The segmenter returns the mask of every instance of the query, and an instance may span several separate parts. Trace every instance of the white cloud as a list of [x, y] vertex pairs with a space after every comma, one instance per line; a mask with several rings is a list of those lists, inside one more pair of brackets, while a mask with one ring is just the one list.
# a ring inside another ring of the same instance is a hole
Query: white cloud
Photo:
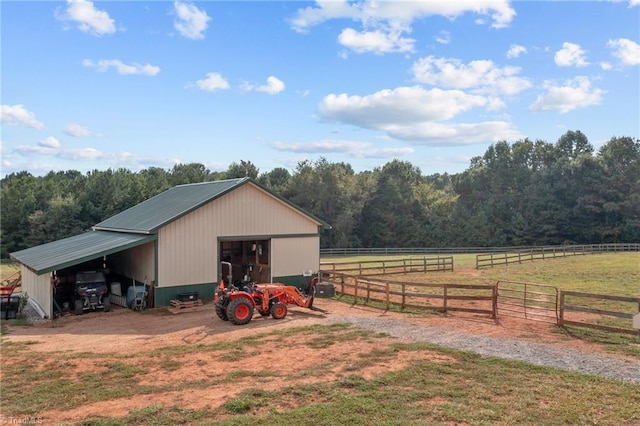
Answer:
[[337, 153], [346, 154], [350, 157], [357, 158], [387, 158], [412, 154], [415, 150], [410, 147], [386, 148], [375, 148], [372, 143], [366, 142], [342, 140], [320, 140], [320, 141], [293, 143], [276, 142], [271, 145], [276, 150], [296, 153], [311, 154], [324, 154]]
[[379, 54], [394, 52], [413, 52], [415, 40], [410, 38], [403, 37], [401, 31], [387, 31], [378, 29], [373, 31], [366, 31], [358, 32], [351, 28], [347, 28], [342, 31], [338, 38], [340, 44], [358, 53], [365, 53], [369, 52]]
[[85, 0], [67, 0], [68, 7], [64, 13], [56, 13], [58, 19], [65, 21], [71, 21], [77, 23], [79, 29], [84, 32], [99, 36], [106, 34], [110, 34], [116, 31], [115, 21], [111, 18], [107, 12], [99, 10], [95, 8], [93, 2]]
[[208, 27], [208, 23], [211, 19], [205, 11], [199, 9], [191, 4], [178, 1], [174, 1], [174, 9], [178, 19], [174, 23], [175, 29], [183, 36], [187, 38], [196, 40], [204, 38], [204, 33]]
[[319, 113], [325, 120], [346, 123], [363, 128], [384, 131], [389, 137], [420, 143], [439, 145], [494, 142], [502, 138], [511, 139], [519, 133], [511, 128], [509, 123], [501, 121], [463, 124], [447, 123], [442, 122], [477, 107], [492, 109], [501, 103], [492, 98], [470, 94], [457, 90], [444, 90], [436, 88], [428, 90], [418, 86], [397, 88], [393, 90], [383, 90], [367, 96], [354, 96], [332, 94], [325, 97], [319, 106]]
[[477, 93], [487, 93], [513, 95], [531, 87], [530, 81], [517, 75], [520, 71], [519, 67], [510, 66], [502, 68], [498, 67], [491, 60], [477, 60], [464, 64], [460, 60], [452, 58], [438, 58], [430, 56], [416, 61], [412, 67], [415, 81], [435, 86], [443, 86], [447, 88], [464, 89], [473, 89]]
[[617, 58], [625, 65], [640, 65], [640, 44], [625, 38], [622, 38], [614, 40], [608, 40], [607, 46], [613, 50], [613, 56]]
[[492, 27], [501, 28], [509, 25], [516, 13], [507, 0], [444, 1], [404, 2], [367, 0], [354, 2], [350, 2], [346, 0], [318, 0], [315, 5], [298, 10], [290, 22], [293, 29], [300, 32], [306, 31], [311, 27], [331, 19], [351, 19], [368, 25], [383, 21], [410, 23], [414, 20], [429, 16], [444, 16], [451, 19], [466, 13], [474, 13], [486, 16], [490, 16], [493, 22]]
[[639, 6], [640, 4], [640, 0], [629, 0], [629, 7]]
[[411, 126], [405, 126], [394, 129], [388, 129], [388, 133], [392, 136], [398, 139], [410, 141], [420, 144], [435, 146], [466, 145], [496, 142], [502, 140], [516, 140], [524, 137], [521, 133], [512, 127], [510, 123], [503, 121], [485, 121], [487, 122], [469, 123], [444, 123], [426, 122]]
[[67, 134], [76, 137], [84, 137], [91, 136], [92, 134], [90, 130], [86, 127], [82, 126], [78, 124], [73, 123], [66, 126], [63, 131]]
[[600, 63], [600, 65], [601, 69], [605, 70], [609, 70], [613, 68], [611, 64], [611, 63], [604, 61]]
[[207, 73], [207, 79], [197, 80], [196, 85], [199, 89], [210, 92], [213, 92], [217, 90], [224, 90], [230, 88], [229, 84], [225, 78], [221, 74], [211, 72], [213, 73]]
[[86, 58], [82, 63], [84, 67], [97, 69], [99, 71], [104, 72], [113, 67], [120, 75], [141, 75], [154, 76], [160, 72], [160, 67], [147, 64], [143, 65], [138, 63], [126, 64], [117, 59], [107, 60], [100, 60], [96, 63]]
[[446, 31], [440, 31], [440, 32], [435, 38], [436, 42], [440, 43], [441, 44], [449, 44], [451, 41], [451, 36], [450, 32]]
[[272, 95], [277, 94], [285, 90], [285, 84], [275, 76], [269, 76], [267, 79], [267, 84], [258, 86], [253, 85], [245, 81], [242, 85], [243, 90], [250, 91], [256, 91], [266, 93]]
[[[510, 6], [508, 0], [445, 1], [403, 2], [367, 0], [351, 2], [344, 0], [318, 0], [314, 6], [298, 9], [296, 13], [290, 20], [291, 28], [299, 32], [306, 32], [312, 27], [332, 19], [350, 19], [362, 25], [362, 30], [347, 28], [343, 30], [338, 38], [340, 44], [358, 53], [372, 52], [378, 54], [393, 52], [413, 52], [415, 40], [403, 36], [412, 31], [411, 25], [414, 20], [437, 15], [453, 19], [465, 13], [474, 13], [491, 17], [494, 29], [508, 26], [516, 13]], [[445, 38], [439, 37], [438, 42], [447, 44], [449, 39], [448, 33]]]
[[580, 76], [567, 81], [562, 85], [558, 85], [552, 81], [548, 81], [544, 84], [546, 92], [538, 96], [535, 102], [530, 106], [530, 110], [535, 111], [555, 111], [561, 113], [566, 113], [572, 110], [600, 104], [605, 91], [597, 88], [592, 88], [590, 80], [586, 77]]
[[23, 105], [0, 105], [0, 123], [3, 125], [23, 125], [34, 129], [39, 130], [44, 128], [44, 124], [36, 119], [35, 114], [25, 109]]
[[564, 42], [562, 49], [558, 50], [555, 54], [555, 63], [559, 66], [565, 67], [572, 66], [580, 67], [587, 66], [589, 63], [586, 61], [585, 56], [586, 52], [577, 44], [572, 43], [568, 42]]
[[46, 148], [56, 149], [60, 147], [60, 143], [59, 142], [55, 137], [51, 136], [39, 141], [39, 145]]
[[285, 90], [285, 86], [284, 82], [273, 76], [269, 76], [267, 79], [267, 84], [260, 86], [255, 90], [262, 92], [270, 94], [277, 94]]
[[528, 53], [526, 47], [520, 45], [514, 44], [512, 44], [507, 52], [507, 57], [510, 58], [517, 58], [522, 54]]
[[468, 94], [458, 90], [445, 91], [437, 88], [426, 90], [418, 86], [412, 87], [402, 87], [391, 90], [383, 90], [367, 96], [350, 96], [346, 94], [331, 94], [325, 97], [319, 106], [319, 112], [327, 121], [337, 121], [351, 124], [366, 128], [379, 129], [398, 123], [416, 123], [435, 120], [446, 120], [454, 117], [458, 114], [476, 107], [486, 106], [488, 102], [487, 98], [480, 96]]

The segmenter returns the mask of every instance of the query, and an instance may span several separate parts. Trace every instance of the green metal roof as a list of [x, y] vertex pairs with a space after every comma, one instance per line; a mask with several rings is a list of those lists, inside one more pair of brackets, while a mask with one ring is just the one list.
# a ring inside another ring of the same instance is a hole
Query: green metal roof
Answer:
[[247, 182], [250, 178], [242, 178], [192, 184], [178, 185], [167, 190], [101, 222], [93, 227], [97, 230], [115, 230], [127, 232], [150, 234], [156, 231], [163, 226], [183, 216], [216, 198]]
[[118, 232], [96, 231], [91, 231], [79, 235], [52, 242], [15, 252], [10, 254], [11, 259], [22, 264], [39, 275], [49, 272], [66, 268], [97, 258], [124, 250], [155, 240], [157, 235], [144, 235]]
[[175, 186], [94, 226], [93, 231], [9, 254], [12, 259], [24, 265], [39, 275], [68, 267], [143, 244], [157, 239], [156, 231], [163, 226], [246, 183], [250, 182], [298, 211], [319, 225], [328, 229], [332, 228], [327, 223], [306, 212], [292, 203], [245, 177], [243, 178], [182, 185]]
[[330, 228], [328, 224], [308, 213], [253, 181], [249, 177], [244, 178], [189, 184], [175, 186], [147, 200], [95, 225], [92, 229], [148, 234], [154, 233], [160, 228], [223, 195], [245, 184], [250, 182], [289, 205], [320, 225]]

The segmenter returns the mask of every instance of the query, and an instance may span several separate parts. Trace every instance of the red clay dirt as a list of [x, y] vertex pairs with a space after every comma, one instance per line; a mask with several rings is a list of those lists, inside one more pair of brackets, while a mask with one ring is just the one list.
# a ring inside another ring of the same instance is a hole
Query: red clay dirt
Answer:
[[[196, 351], [181, 353], [175, 357], [180, 366], [175, 370], [160, 367], [157, 359], [146, 354], [152, 350], [170, 346], [218, 344], [287, 328], [329, 323], [329, 317], [346, 316], [378, 317], [403, 320], [416, 325], [443, 327], [475, 334], [522, 339], [597, 352], [604, 349], [562, 334], [551, 324], [508, 318], [497, 322], [486, 315], [455, 314], [451, 315], [397, 313], [335, 300], [316, 298], [316, 311], [291, 306], [288, 315], [283, 321], [260, 317], [257, 313], [248, 325], [238, 326], [218, 319], [210, 302], [187, 312], [172, 314], [165, 309], [150, 310], [141, 313], [119, 308], [107, 313], [97, 312], [80, 316], [68, 315], [51, 322], [30, 326], [7, 326], [3, 340], [14, 342], [37, 342], [28, 347], [33, 351], [51, 353], [51, 359], [61, 359], [59, 351], [102, 353], [106, 358], [129, 354], [132, 365], [145, 368], [145, 373], [134, 376], [137, 383], [158, 386], [184, 381], [187, 373], [190, 379], [224, 377], [238, 367], [237, 360], [222, 359], [213, 352]], [[326, 348], [315, 348], [305, 344], [305, 340], [313, 337], [297, 333], [292, 347], [280, 344], [281, 337], [268, 337], [274, 342], [256, 348], [246, 355], [251, 362], [242, 364], [242, 370], [260, 372], [266, 366], [282, 365], [288, 374], [259, 381], [249, 375], [189, 392], [163, 392], [85, 404], [70, 410], [49, 410], [36, 415], [45, 424], [75, 422], [100, 416], [119, 417], [151, 405], [172, 406], [194, 409], [214, 409], [246, 388], [277, 389], [281, 387], [318, 382], [330, 383], [344, 376], [349, 363], [362, 358], [384, 345], [401, 339], [392, 337], [339, 341]], [[436, 352], [398, 352], [394, 359], [366, 366], [357, 371], [365, 377], [372, 377], [384, 371], [402, 369], [417, 357], [435, 362], [456, 362], [451, 358]], [[106, 367], [84, 363], [78, 358], [70, 358], [62, 366], [74, 376], [84, 372], [98, 372]], [[322, 375], [307, 374], [309, 366], [324, 366]], [[46, 364], [43, 369], [57, 367]]]

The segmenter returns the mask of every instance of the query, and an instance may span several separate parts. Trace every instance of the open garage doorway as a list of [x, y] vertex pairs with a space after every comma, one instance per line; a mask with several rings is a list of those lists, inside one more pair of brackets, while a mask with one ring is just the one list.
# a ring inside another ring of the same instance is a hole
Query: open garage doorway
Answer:
[[[247, 278], [251, 281], [258, 283], [267, 283], [271, 282], [271, 239], [252, 239], [250, 240], [224, 240], [220, 241], [219, 253], [221, 262], [229, 262], [232, 266], [232, 279], [234, 283], [243, 280]], [[224, 271], [225, 275], [228, 272]]]

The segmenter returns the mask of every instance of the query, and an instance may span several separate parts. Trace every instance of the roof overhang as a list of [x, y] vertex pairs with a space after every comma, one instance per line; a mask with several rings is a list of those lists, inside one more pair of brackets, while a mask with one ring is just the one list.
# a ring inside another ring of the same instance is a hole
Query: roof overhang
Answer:
[[82, 234], [19, 251], [10, 254], [11, 260], [20, 263], [38, 275], [80, 264], [87, 261], [135, 247], [156, 240], [158, 235], [149, 235], [104, 231], [91, 231]]

